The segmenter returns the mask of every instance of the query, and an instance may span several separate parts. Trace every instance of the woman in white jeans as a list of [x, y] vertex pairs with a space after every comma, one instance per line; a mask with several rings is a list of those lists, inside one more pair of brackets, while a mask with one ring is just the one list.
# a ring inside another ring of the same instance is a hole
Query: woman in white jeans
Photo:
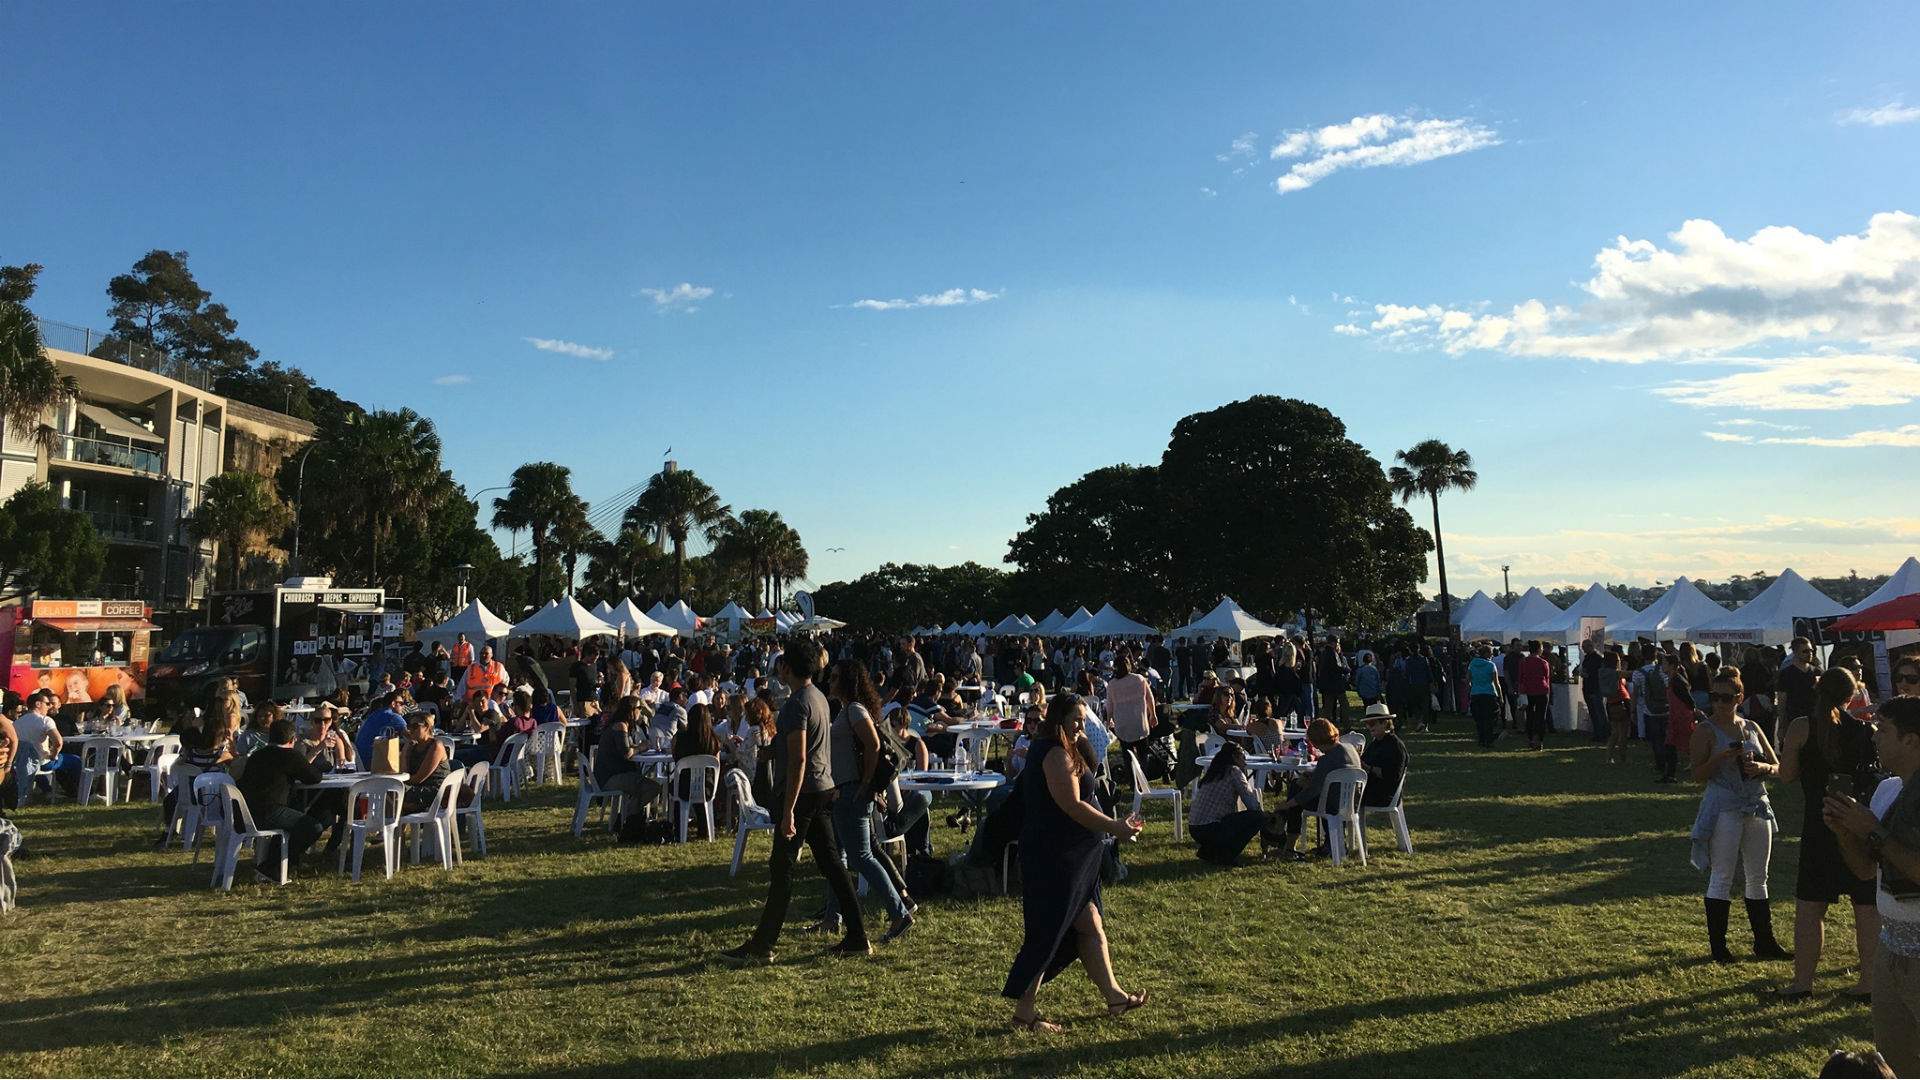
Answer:
[[1709, 722], [1696, 725], [1690, 747], [1693, 778], [1705, 784], [1700, 810], [1692, 830], [1692, 863], [1709, 874], [1704, 904], [1712, 957], [1718, 964], [1735, 961], [1726, 943], [1735, 870], [1744, 870], [1744, 897], [1757, 959], [1785, 959], [1788, 955], [1775, 940], [1768, 897], [1768, 874], [1772, 836], [1778, 827], [1765, 788], [1766, 779], [1778, 773], [1778, 758], [1762, 730], [1735, 712], [1744, 694], [1738, 671], [1729, 666], [1714, 676], [1709, 689]]

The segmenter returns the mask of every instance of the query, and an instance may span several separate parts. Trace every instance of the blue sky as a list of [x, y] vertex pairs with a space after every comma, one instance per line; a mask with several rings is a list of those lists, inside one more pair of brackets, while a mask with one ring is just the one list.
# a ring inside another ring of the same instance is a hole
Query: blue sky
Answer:
[[1050, 491], [1105, 463], [1156, 461], [1178, 417], [1258, 392], [1323, 403], [1378, 457], [1433, 435], [1474, 453], [1482, 486], [1443, 505], [1455, 589], [1497, 586], [1502, 562], [1523, 585], [1779, 570], [1883, 572], [1920, 545], [1920, 522], [1905, 501], [1920, 425], [1920, 188], [1920, 13], [1913, 8], [1634, 4], [1544, 13], [1533, 5], [936, 5], [757, 6], [714, 13], [632, 5], [140, 7], [78, 3], [6, 6], [0, 260], [46, 263], [36, 310], [50, 319], [103, 326], [105, 281], [154, 246], [180, 250], [260, 350], [371, 406], [410, 406], [437, 420], [456, 476], [475, 491], [540, 458], [570, 465], [582, 496], [600, 501], [645, 479], [669, 447], [735, 507], [778, 508], [804, 535], [820, 582], [893, 561], [995, 561]]

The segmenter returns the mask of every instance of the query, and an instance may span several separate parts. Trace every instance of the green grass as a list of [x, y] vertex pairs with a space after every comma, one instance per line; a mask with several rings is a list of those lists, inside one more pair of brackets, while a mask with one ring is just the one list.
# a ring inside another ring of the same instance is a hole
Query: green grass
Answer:
[[[17, 820], [37, 856], [19, 863], [21, 908], [0, 924], [0, 1075], [733, 1075], [802, 1074], [1813, 1075], [1830, 1049], [1870, 1041], [1867, 1009], [1835, 996], [1853, 959], [1849, 914], [1831, 916], [1819, 992], [1808, 1004], [1772, 1004], [1755, 993], [1785, 979], [1787, 963], [1705, 964], [1699, 876], [1686, 862], [1695, 791], [1651, 785], [1643, 751], [1626, 767], [1589, 748], [1483, 752], [1457, 734], [1414, 736], [1409, 803], [1417, 853], [1400, 855], [1379, 830], [1371, 864], [1206, 868], [1171, 839], [1164, 806], [1153, 808], [1128, 881], [1106, 892], [1116, 965], [1126, 986], [1151, 989], [1154, 1003], [1119, 1023], [1098, 1019], [1100, 1001], [1075, 967], [1041, 994], [1043, 1012], [1070, 1025], [1054, 1038], [1004, 1033], [1008, 1004], [996, 996], [1021, 930], [1018, 900], [925, 903], [919, 929], [872, 960], [826, 958], [821, 941], [789, 933], [772, 968], [732, 970], [707, 958], [745, 938], [764, 893], [766, 836], [756, 835], [740, 878], [727, 877], [727, 843], [618, 849], [601, 832], [579, 842], [569, 836], [570, 788], [488, 810], [492, 855], [451, 873], [406, 867], [393, 882], [310, 877], [283, 888], [240, 885], [228, 896], [207, 889], [208, 865], [148, 850], [156, 826], [150, 808], [30, 807]], [[1796, 841], [1783, 834], [1774, 852], [1775, 920], [1788, 936]], [[803, 867], [794, 914], [814, 910], [822, 885]], [[1783, 821], [1798, 822], [1797, 796], [1775, 794]], [[1745, 928], [1736, 909], [1734, 943], [1744, 956]], [[937, 827], [943, 852], [960, 838]]]

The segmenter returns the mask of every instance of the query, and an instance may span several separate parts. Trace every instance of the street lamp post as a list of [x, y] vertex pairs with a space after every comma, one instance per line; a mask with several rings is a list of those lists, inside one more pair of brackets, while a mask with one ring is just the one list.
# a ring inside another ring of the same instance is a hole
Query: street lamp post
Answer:
[[316, 438], [301, 453], [298, 464], [293, 551], [292, 552], [292, 577], [300, 577], [302, 572], [301, 555], [301, 532], [304, 486], [304, 466], [308, 456], [320, 444]]
[[1506, 605], [1510, 607], [1513, 601], [1510, 585], [1509, 573], [1511, 565], [1503, 564], [1501, 568], [1503, 575], [1503, 586], [1504, 598]]
[[462, 563], [454, 568], [458, 576], [458, 582], [456, 594], [456, 610], [464, 610], [467, 604], [468, 578], [474, 567], [468, 563]]

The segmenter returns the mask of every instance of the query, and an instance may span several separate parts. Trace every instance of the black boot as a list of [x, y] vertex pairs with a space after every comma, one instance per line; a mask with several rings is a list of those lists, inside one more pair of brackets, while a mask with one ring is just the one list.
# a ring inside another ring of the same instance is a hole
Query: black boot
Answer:
[[1726, 941], [1731, 905], [1731, 901], [1706, 897], [1705, 902], [1705, 911], [1712, 958], [1716, 963], [1730, 964], [1735, 962], [1735, 958], [1728, 949]]
[[1770, 904], [1768, 900], [1747, 898], [1745, 905], [1753, 936], [1753, 953], [1757, 959], [1791, 959], [1791, 953], [1783, 949], [1776, 940], [1773, 929]]

